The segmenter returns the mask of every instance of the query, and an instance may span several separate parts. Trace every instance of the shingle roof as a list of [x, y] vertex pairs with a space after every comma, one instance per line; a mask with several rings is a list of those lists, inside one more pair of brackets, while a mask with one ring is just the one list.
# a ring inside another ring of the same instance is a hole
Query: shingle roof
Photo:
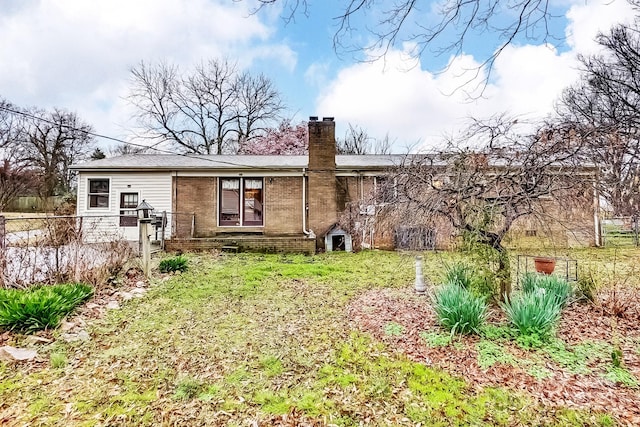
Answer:
[[[308, 156], [272, 155], [194, 155], [150, 154], [131, 154], [97, 160], [70, 166], [75, 170], [85, 171], [100, 170], [183, 170], [240, 169], [299, 169], [308, 167]], [[392, 167], [401, 163], [405, 156], [401, 155], [337, 155], [336, 160], [337, 169], [378, 169]]]

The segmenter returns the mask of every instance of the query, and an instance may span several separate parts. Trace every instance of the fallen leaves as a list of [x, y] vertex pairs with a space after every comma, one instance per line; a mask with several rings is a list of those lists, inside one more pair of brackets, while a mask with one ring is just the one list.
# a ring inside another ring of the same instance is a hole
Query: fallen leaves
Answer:
[[[420, 335], [424, 332], [440, 331], [435, 314], [426, 298], [415, 294], [411, 288], [400, 289], [373, 289], [362, 294], [349, 305], [347, 313], [353, 327], [371, 334], [414, 360], [438, 367], [460, 376], [479, 389], [489, 386], [504, 386], [513, 390], [524, 391], [546, 405], [602, 411], [614, 414], [619, 421], [633, 425], [640, 424], [639, 390], [617, 385], [594, 372], [583, 374], [572, 373], [549, 360], [543, 366], [550, 374], [548, 378], [538, 379], [526, 371], [526, 362], [531, 356], [531, 352], [524, 350], [513, 343], [507, 343], [509, 352], [523, 363], [515, 364], [497, 363], [485, 370], [480, 368], [476, 346], [479, 340], [478, 336], [458, 337], [452, 345], [430, 347]], [[575, 344], [590, 340], [596, 340], [621, 345], [624, 356], [625, 366], [640, 380], [640, 357], [637, 346], [639, 334], [636, 324], [626, 319], [612, 318], [596, 306], [582, 303], [574, 303], [564, 312], [557, 335], [567, 343]], [[400, 325], [403, 331], [400, 335], [385, 334], [385, 326], [391, 322]], [[491, 316], [491, 322], [499, 321], [504, 316], [494, 311]]]

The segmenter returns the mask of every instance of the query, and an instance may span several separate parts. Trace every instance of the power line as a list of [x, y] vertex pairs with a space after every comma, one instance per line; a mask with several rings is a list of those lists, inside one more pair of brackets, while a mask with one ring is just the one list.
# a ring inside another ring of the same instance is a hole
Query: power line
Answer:
[[[71, 130], [81, 132], [94, 137], [101, 138], [140, 148], [153, 150], [159, 153], [180, 156], [193, 159], [208, 161], [215, 163], [248, 168], [259, 169], [265, 169], [252, 165], [239, 163], [208, 158], [202, 155], [183, 153], [178, 153], [156, 147], [156, 145], [148, 146], [97, 133], [65, 124], [57, 123], [51, 120], [28, 113], [24, 111], [15, 110], [0, 104], [0, 109], [10, 113], [19, 115], [33, 119], [42, 121], [53, 125], [65, 127]], [[283, 168], [267, 168], [273, 170], [287, 170]]]
[[[177, 156], [219, 164], [223, 164], [250, 169], [277, 171], [288, 171], [292, 168], [274, 167], [262, 167], [254, 165], [210, 158], [203, 155], [184, 153], [179, 153], [155, 147], [156, 145], [149, 146], [132, 142], [82, 129], [63, 123], [57, 123], [51, 120], [28, 113], [24, 111], [16, 110], [0, 104], [0, 109], [8, 112], [48, 123], [53, 125], [65, 127], [74, 131], [82, 132], [88, 135], [113, 141], [127, 145], [154, 151], [163, 154], [167, 154]], [[319, 172], [331, 170], [325, 169], [313, 169]]]

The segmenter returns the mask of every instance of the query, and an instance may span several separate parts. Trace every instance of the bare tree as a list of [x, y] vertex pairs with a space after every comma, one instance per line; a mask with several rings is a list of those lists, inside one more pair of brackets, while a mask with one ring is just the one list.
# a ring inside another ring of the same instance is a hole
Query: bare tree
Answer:
[[[561, 200], [566, 210], [572, 200], [592, 206], [593, 191], [583, 191], [590, 188], [588, 173], [583, 182], [576, 163], [580, 148], [573, 145], [569, 129], [544, 130], [530, 135], [521, 135], [516, 130], [514, 121], [499, 117], [486, 122], [474, 122], [460, 140], [452, 141], [446, 150], [425, 155], [408, 155], [404, 164], [392, 172], [394, 178], [386, 180], [398, 198], [394, 206], [386, 212], [399, 224], [431, 224], [445, 220], [461, 235], [494, 252], [496, 256], [496, 274], [501, 298], [511, 292], [511, 273], [507, 248], [503, 244], [504, 238], [518, 220], [527, 217], [534, 217], [545, 222], [561, 220], [562, 212], [549, 208], [549, 199], [554, 198]], [[469, 140], [478, 145], [469, 149]]]
[[148, 148], [144, 146], [139, 145], [135, 145], [123, 143], [109, 148], [108, 152], [110, 156], [118, 156], [123, 155], [138, 154], [147, 152]]
[[583, 66], [581, 80], [575, 85], [565, 90], [558, 108], [561, 122], [573, 127], [584, 143], [585, 155], [600, 166], [600, 189], [616, 215], [637, 215], [640, 210], [640, 32], [637, 22], [630, 26], [617, 25], [608, 34], [599, 34], [597, 41], [605, 49], [602, 54], [580, 58]]
[[59, 109], [55, 109], [50, 112], [35, 108], [22, 111], [20, 126], [15, 139], [8, 143], [15, 154], [17, 163], [37, 170], [40, 177], [39, 188], [39, 195], [44, 198], [70, 191], [72, 184], [73, 174], [69, 166], [87, 157], [94, 143], [91, 126], [85, 123], [74, 113]]
[[358, 126], [349, 123], [344, 139], [339, 139], [336, 141], [338, 154], [349, 154], [360, 155], [369, 154], [371, 151], [371, 147], [373, 138], [370, 137], [365, 130]]
[[338, 154], [350, 154], [354, 155], [377, 154], [390, 154], [391, 150], [392, 142], [388, 134], [383, 139], [378, 140], [368, 135], [367, 131], [360, 127], [360, 126], [349, 123], [348, 128], [345, 133], [345, 138], [336, 140]]
[[[485, 83], [489, 81], [491, 69], [496, 59], [505, 48], [519, 38], [547, 41], [554, 38], [563, 39], [564, 33], [553, 33], [551, 24], [554, 17], [552, 5], [549, 0], [457, 0], [438, 3], [437, 16], [431, 23], [427, 13], [434, 9], [432, 2], [417, 0], [400, 0], [392, 2], [385, 2], [374, 0], [344, 0], [340, 11], [336, 11], [337, 29], [334, 35], [334, 46], [337, 51], [376, 53], [383, 57], [391, 48], [408, 43], [416, 47], [412, 53], [418, 57], [428, 49], [436, 54], [458, 54], [467, 50], [467, 44], [482, 36], [492, 44], [488, 54], [483, 58], [481, 67], [488, 71], [484, 78]], [[308, 14], [310, 10], [310, 0], [258, 0], [261, 7], [274, 4], [282, 4], [285, 21], [291, 20], [299, 13]], [[369, 17], [373, 19], [373, 23], [365, 21]], [[363, 32], [370, 37], [362, 37]], [[366, 44], [359, 44], [364, 39]]]
[[148, 136], [159, 141], [171, 141], [185, 153], [208, 154], [219, 154], [236, 151], [239, 140], [252, 138], [264, 127], [278, 118], [278, 114], [284, 107], [279, 95], [271, 81], [262, 75], [254, 77], [247, 73], [239, 74], [236, 65], [226, 60], [211, 60], [197, 66], [192, 73], [181, 73], [177, 66], [162, 63], [150, 66], [143, 63], [132, 70], [132, 86], [128, 100], [138, 109], [137, 117], [142, 128]]
[[253, 76], [247, 72], [243, 72], [238, 78], [237, 91], [237, 103], [236, 114], [238, 122], [238, 142], [247, 141], [259, 135], [266, 130], [266, 125], [271, 125], [280, 119], [280, 113], [285, 109], [279, 93], [271, 80], [262, 74]]
[[36, 186], [37, 180], [35, 172], [27, 168], [23, 165], [13, 165], [10, 160], [4, 159], [0, 165], [0, 212], [4, 211], [9, 204], [17, 197], [28, 193]]

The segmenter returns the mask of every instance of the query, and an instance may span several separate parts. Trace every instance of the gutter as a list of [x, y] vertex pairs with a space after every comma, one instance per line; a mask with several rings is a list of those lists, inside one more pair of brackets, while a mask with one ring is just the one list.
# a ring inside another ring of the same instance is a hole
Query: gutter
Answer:
[[306, 168], [302, 168], [302, 231], [307, 237], [311, 239], [315, 239], [316, 237], [315, 233], [311, 230], [307, 230], [306, 227], [307, 204], [306, 201]]

